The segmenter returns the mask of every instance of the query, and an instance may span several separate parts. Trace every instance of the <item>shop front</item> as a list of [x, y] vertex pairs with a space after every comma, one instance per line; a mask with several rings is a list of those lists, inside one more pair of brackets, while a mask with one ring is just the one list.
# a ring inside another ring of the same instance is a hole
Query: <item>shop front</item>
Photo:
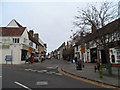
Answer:
[[97, 61], [95, 61], [97, 58], [97, 48], [94, 48], [90, 49], [90, 51], [91, 63], [95, 63]]
[[21, 54], [21, 61], [25, 61], [26, 60], [29, 47], [30, 46], [24, 45], [22, 45]]

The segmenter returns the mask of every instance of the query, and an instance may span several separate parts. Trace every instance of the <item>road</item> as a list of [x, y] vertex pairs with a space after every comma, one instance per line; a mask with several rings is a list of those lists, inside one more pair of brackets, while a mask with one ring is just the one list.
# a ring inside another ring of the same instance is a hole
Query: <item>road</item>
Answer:
[[32, 90], [34, 88], [101, 88], [101, 87], [91, 84], [83, 82], [84, 81], [77, 80], [70, 77], [65, 76], [61, 74], [57, 71], [57, 67], [58, 65], [62, 65], [69, 64], [65, 62], [61, 62], [57, 60], [58, 61], [52, 60], [44, 62], [41, 64], [37, 63], [33, 65], [28, 65], [27, 67], [27, 65], [22, 67], [14, 66], [14, 67], [3, 65], [2, 72], [3, 70], [2, 75], [2, 88], [25, 88], [29, 90]]

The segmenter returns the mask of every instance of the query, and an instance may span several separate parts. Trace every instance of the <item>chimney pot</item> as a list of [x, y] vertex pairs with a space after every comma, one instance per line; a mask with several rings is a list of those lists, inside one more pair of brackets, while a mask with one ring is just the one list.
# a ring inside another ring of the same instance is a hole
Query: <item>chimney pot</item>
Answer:
[[31, 30], [29, 32], [32, 37], [33, 37], [34, 32], [35, 31]]
[[34, 37], [38, 42], [39, 40], [39, 35], [40, 34], [36, 33], [35, 32]]

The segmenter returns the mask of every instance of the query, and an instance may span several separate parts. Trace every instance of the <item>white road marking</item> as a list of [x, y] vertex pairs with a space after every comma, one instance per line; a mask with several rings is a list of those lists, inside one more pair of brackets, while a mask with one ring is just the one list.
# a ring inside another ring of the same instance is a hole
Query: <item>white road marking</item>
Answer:
[[33, 90], [28, 87], [20, 83], [15, 81], [14, 83], [20, 86], [29, 90]]
[[51, 72], [47, 72], [47, 74], [55, 74], [57, 72], [55, 72], [49, 71]]
[[36, 72], [43, 73], [43, 71], [42, 71], [38, 71]]
[[48, 81], [39, 81], [35, 83], [37, 84], [35, 85], [48, 85]]
[[46, 67], [49, 69], [54, 69], [56, 67]]
[[41, 70], [41, 72], [47, 72], [47, 70]]
[[54, 73], [57, 75], [63, 75], [60, 73]]
[[48, 74], [53, 74], [50, 72], [45, 72]]
[[24, 69], [27, 71], [33, 70], [31, 69]]
[[49, 69], [54, 69], [58, 68], [58, 66], [55, 66], [51, 67], [46, 67]]
[[38, 70], [32, 70], [30, 71], [36, 72]]
[[2, 77], [1, 75], [0, 78]]

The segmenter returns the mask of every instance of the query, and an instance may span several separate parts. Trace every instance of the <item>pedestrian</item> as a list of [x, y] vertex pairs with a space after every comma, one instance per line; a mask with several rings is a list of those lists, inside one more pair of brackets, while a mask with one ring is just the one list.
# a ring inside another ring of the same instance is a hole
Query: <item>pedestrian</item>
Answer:
[[41, 55], [41, 64], [44, 60], [44, 55]]
[[29, 64], [29, 58], [27, 54], [25, 62], [25, 65], [27, 61]]
[[77, 63], [77, 57], [75, 57], [74, 61], [75, 59], [75, 63]]
[[31, 64], [33, 64], [34, 60], [34, 56], [32, 54], [30, 58], [31, 59], [29, 59]]
[[72, 63], [76, 62], [75, 61], [74, 57], [73, 59], [72, 57]]
[[100, 70], [100, 65], [97, 60], [96, 58], [95, 60], [95, 62], [96, 64], [94, 68], [96, 73], [96, 70]]

